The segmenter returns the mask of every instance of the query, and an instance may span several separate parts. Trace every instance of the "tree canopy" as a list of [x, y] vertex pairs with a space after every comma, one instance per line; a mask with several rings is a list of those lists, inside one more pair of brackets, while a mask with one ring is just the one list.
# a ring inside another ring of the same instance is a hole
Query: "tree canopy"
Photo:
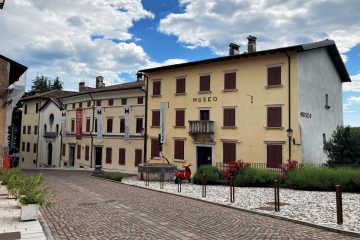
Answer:
[[60, 81], [59, 77], [54, 78], [56, 79], [51, 79], [46, 76], [40, 75], [39, 75], [32, 81], [31, 91], [28, 92], [27, 95], [34, 95], [36, 91], [43, 92], [45, 92], [53, 90], [62, 90], [63, 88], [62, 84], [64, 84]]

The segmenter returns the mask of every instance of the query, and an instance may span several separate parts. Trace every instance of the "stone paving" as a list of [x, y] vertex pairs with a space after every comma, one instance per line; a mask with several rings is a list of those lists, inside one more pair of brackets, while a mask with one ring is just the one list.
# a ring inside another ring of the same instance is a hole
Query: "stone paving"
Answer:
[[5, 186], [0, 186], [0, 239], [22, 239], [45, 240], [47, 239], [40, 224], [38, 220], [34, 221], [20, 222], [20, 212], [21, 210], [18, 203], [15, 199], [9, 199], [8, 196], [7, 191]]
[[49, 183], [56, 191], [52, 206], [42, 210], [43, 216], [47, 222], [55, 239], [198, 239], [355, 239], [355, 238], [294, 223], [258, 215], [194, 200], [139, 188], [132, 186], [107, 181], [90, 177], [90, 173], [83, 171], [68, 171], [44, 170], [42, 172], [46, 175]]

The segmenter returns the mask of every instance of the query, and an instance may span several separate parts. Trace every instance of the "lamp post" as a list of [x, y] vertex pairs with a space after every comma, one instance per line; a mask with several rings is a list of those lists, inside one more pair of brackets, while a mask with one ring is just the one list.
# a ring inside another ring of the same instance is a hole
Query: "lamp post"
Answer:
[[147, 148], [147, 119], [148, 101], [148, 88], [147, 90], [148, 84], [148, 76], [143, 72], [137, 72], [137, 81], [144, 81], [145, 83], [143, 88], [142, 89], [145, 93], [145, 119], [144, 128], [142, 132], [142, 133], [144, 140], [144, 151], [142, 164], [146, 162]]
[[289, 150], [289, 163], [291, 160], [291, 142], [293, 135], [293, 130], [290, 128], [286, 130], [288, 138]]
[[5, 1], [6, 0], [0, 0], [0, 9], [4, 9], [3, 8]]

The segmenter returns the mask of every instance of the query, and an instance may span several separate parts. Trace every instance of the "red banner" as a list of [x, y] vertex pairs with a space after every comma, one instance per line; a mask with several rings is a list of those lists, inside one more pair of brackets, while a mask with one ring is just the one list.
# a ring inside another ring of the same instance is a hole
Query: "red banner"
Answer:
[[82, 110], [81, 108], [77, 108], [76, 111], [76, 140], [81, 140], [82, 136]]
[[2, 169], [10, 169], [10, 166], [11, 156], [5, 155], [4, 157], [3, 155], [3, 160]]

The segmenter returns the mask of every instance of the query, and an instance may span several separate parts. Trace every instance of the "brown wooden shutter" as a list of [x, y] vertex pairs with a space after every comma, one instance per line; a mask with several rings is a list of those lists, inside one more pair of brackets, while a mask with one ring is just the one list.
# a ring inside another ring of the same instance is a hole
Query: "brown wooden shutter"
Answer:
[[160, 126], [160, 111], [156, 110], [157, 111], [152, 111], [152, 126]]
[[113, 121], [114, 120], [110, 118], [108, 119], [107, 120], [107, 133], [112, 133]]
[[268, 107], [267, 110], [267, 126], [270, 127], [281, 127], [282, 109], [281, 107]]
[[37, 144], [35, 142], [33, 145], [33, 153], [36, 153], [37, 149]]
[[140, 149], [135, 149], [135, 166], [138, 166], [141, 162], [142, 164], [142, 150]]
[[112, 161], [112, 148], [106, 148], [106, 163], [111, 163]]
[[88, 117], [86, 120], [86, 132], [90, 132], [90, 120]]
[[38, 126], [36, 124], [34, 127], [34, 134], [37, 135], [38, 133]]
[[281, 66], [278, 66], [274, 67], [269, 67], [268, 70], [268, 85], [270, 86], [277, 85], [281, 85]]
[[125, 120], [126, 119], [122, 118], [120, 120], [120, 133], [124, 133], [125, 131]]
[[158, 139], [151, 139], [151, 158], [158, 157], [159, 157]]
[[73, 118], [71, 121], [71, 132], [74, 132], [75, 130], [75, 121]]
[[143, 104], [143, 99], [145, 98], [141, 97], [138, 97], [137, 100], [138, 105], [139, 104]]
[[232, 89], [236, 89], [236, 73], [234, 72], [232, 73], [225, 73], [224, 80], [224, 89], [227, 90]]
[[25, 151], [25, 142], [22, 142], [22, 149], [21, 147], [22, 151]]
[[97, 106], [101, 106], [101, 100], [97, 100], [96, 103]]
[[174, 158], [180, 160], [184, 160], [184, 141], [182, 140], [175, 140], [174, 143]]
[[268, 144], [267, 147], [267, 167], [272, 168], [279, 168], [282, 163], [282, 145], [278, 145]]
[[208, 76], [200, 76], [200, 87], [199, 91], [201, 92], [202, 91], [210, 91], [210, 75], [206, 75]]
[[125, 156], [126, 150], [123, 148], [119, 148], [119, 165], [125, 165]]
[[113, 106], [113, 99], [109, 99], [108, 101], [108, 105], [111, 106]]
[[226, 163], [232, 161], [236, 161], [236, 143], [234, 142], [223, 142], [223, 163]]
[[186, 82], [185, 78], [179, 78], [177, 79], [176, 80], [176, 93], [185, 93], [185, 80]]
[[161, 95], [161, 83], [160, 81], [156, 81], [154, 82], [153, 83], [153, 96], [157, 96]]
[[231, 126], [231, 127], [235, 126], [235, 109], [231, 108], [233, 109], [224, 109], [223, 114], [224, 127], [225, 126]]
[[81, 157], [81, 145], [77, 145], [77, 159], [80, 159]]
[[141, 132], [143, 129], [143, 118], [136, 118], [136, 133], [141, 133]]
[[122, 98], [121, 101], [121, 105], [126, 105], [127, 103], [127, 98]]
[[185, 110], [176, 110], [176, 126], [185, 126]]
[[89, 146], [85, 146], [85, 160], [89, 160]]

